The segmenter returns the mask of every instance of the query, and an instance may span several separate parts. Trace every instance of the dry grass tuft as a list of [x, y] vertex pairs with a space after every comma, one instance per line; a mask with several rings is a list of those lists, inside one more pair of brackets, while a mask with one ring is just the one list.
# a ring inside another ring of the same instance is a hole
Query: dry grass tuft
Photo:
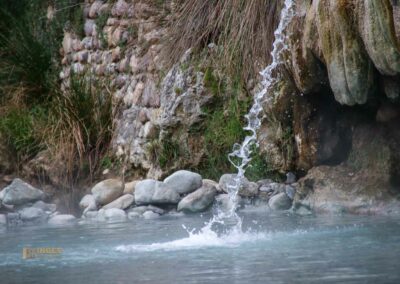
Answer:
[[221, 61], [221, 65], [226, 67], [228, 74], [235, 76], [239, 75], [244, 81], [253, 76], [269, 63], [271, 50], [274, 37], [274, 32], [279, 20], [279, 10], [281, 6], [281, 1], [275, 0], [207, 0], [203, 1], [195, 0], [176, 0], [176, 12], [169, 25], [169, 33], [167, 37], [168, 44], [166, 50], [166, 58], [170, 58], [170, 64], [176, 63], [187, 49], [192, 48], [199, 51], [211, 43], [215, 43], [219, 47], [218, 57]]

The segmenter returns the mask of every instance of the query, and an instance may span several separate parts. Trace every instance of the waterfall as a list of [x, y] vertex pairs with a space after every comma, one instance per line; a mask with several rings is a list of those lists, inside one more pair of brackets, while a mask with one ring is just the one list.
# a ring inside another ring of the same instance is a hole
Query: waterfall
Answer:
[[245, 116], [247, 120], [247, 125], [244, 130], [249, 131], [250, 135], [246, 136], [242, 144], [234, 144], [232, 152], [228, 156], [230, 162], [234, 165], [237, 170], [237, 174], [233, 184], [228, 185], [228, 194], [231, 205], [227, 211], [217, 207], [217, 212], [212, 219], [202, 230], [210, 230], [212, 225], [219, 224], [230, 225], [234, 224], [233, 229], [236, 232], [242, 232], [242, 221], [236, 211], [238, 203], [238, 193], [242, 183], [245, 173], [247, 167], [252, 158], [252, 152], [258, 147], [257, 132], [261, 125], [262, 104], [270, 100], [274, 97], [269, 94], [270, 89], [277, 80], [276, 70], [283, 62], [282, 54], [288, 47], [286, 43], [288, 37], [284, 32], [294, 16], [294, 0], [285, 0], [283, 8], [281, 12], [279, 25], [274, 33], [275, 37], [271, 54], [272, 58], [272, 63], [259, 73], [262, 75], [262, 89], [254, 97], [254, 102], [248, 114]]

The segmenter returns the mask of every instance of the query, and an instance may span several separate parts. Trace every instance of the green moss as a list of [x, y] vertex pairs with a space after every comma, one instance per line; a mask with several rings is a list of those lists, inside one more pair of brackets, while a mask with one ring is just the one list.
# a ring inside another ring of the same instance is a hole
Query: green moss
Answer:
[[146, 151], [149, 158], [153, 163], [157, 163], [161, 169], [166, 169], [172, 166], [177, 162], [186, 158], [187, 158], [187, 151], [182, 147], [182, 143], [177, 139], [169, 137], [167, 137], [161, 140], [156, 139], [148, 143]]

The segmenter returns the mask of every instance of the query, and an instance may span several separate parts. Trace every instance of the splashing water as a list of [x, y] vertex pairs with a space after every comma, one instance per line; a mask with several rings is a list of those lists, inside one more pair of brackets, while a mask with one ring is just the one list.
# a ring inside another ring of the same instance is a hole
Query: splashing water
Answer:
[[[205, 226], [196, 232], [193, 230], [188, 230], [183, 224], [183, 228], [188, 232], [189, 237], [169, 242], [159, 243], [155, 243], [148, 245], [137, 245], [120, 246], [115, 249], [123, 252], [136, 251], [172, 250], [181, 249], [191, 249], [203, 247], [225, 247], [236, 246], [244, 242], [249, 242], [267, 238], [267, 234], [249, 232], [251, 231], [243, 232], [242, 227], [242, 220], [238, 215], [236, 211], [238, 202], [238, 193], [243, 181], [246, 169], [251, 159], [251, 155], [254, 149], [258, 147], [257, 136], [257, 131], [261, 124], [262, 103], [271, 99], [266, 97], [270, 88], [278, 79], [275, 74], [276, 68], [283, 63], [282, 54], [287, 48], [286, 42], [287, 36], [284, 32], [294, 15], [294, 0], [285, 0], [284, 7], [281, 12], [280, 22], [274, 34], [276, 39], [273, 44], [272, 57], [272, 63], [260, 73], [263, 78], [262, 83], [263, 87], [261, 91], [256, 94], [254, 98], [254, 103], [246, 117], [248, 123], [244, 130], [249, 131], [252, 135], [246, 136], [242, 144], [235, 144], [233, 147], [233, 152], [228, 155], [229, 161], [234, 165], [238, 172], [232, 184], [228, 185], [228, 193], [230, 204], [227, 209], [217, 207], [216, 212], [211, 220], [205, 224]], [[216, 227], [224, 229], [219, 234]]]
[[242, 232], [242, 220], [237, 214], [238, 193], [243, 181], [247, 167], [252, 158], [252, 153], [258, 146], [257, 135], [257, 131], [261, 125], [262, 104], [267, 101], [271, 100], [272, 96], [267, 96], [270, 89], [278, 78], [274, 75], [276, 70], [283, 62], [282, 54], [288, 48], [286, 43], [288, 37], [284, 32], [294, 16], [294, 0], [285, 0], [284, 7], [281, 12], [280, 23], [274, 33], [275, 39], [272, 52], [272, 63], [260, 73], [262, 76], [262, 90], [255, 95], [253, 105], [246, 117], [248, 123], [244, 130], [249, 131], [251, 135], [246, 136], [242, 144], [235, 144], [233, 147], [233, 152], [228, 155], [229, 161], [234, 165], [237, 170], [237, 174], [232, 184], [228, 185], [228, 193], [229, 199], [232, 205], [225, 211], [219, 208], [217, 212], [212, 219], [199, 233], [210, 230], [214, 224], [235, 224], [230, 230], [230, 233]]

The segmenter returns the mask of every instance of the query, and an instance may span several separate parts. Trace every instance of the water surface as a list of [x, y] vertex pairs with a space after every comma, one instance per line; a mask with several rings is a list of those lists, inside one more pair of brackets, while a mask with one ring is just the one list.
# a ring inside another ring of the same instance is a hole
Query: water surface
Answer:
[[[204, 223], [210, 219], [210, 215], [196, 215], [180, 217], [164, 216], [156, 220], [137, 219], [121, 223], [103, 223], [81, 224], [64, 227], [54, 227], [48, 225], [14, 228], [0, 231], [0, 283], [141, 283], [400, 283], [400, 219], [396, 217], [362, 216], [334, 216], [324, 215], [304, 217], [286, 214], [273, 215], [266, 211], [240, 212], [246, 233], [218, 236], [210, 232], [198, 235], [194, 232], [190, 236], [181, 224], [190, 229], [203, 227]], [[60, 247], [64, 249], [62, 256], [27, 260], [21, 258], [22, 247]]]

